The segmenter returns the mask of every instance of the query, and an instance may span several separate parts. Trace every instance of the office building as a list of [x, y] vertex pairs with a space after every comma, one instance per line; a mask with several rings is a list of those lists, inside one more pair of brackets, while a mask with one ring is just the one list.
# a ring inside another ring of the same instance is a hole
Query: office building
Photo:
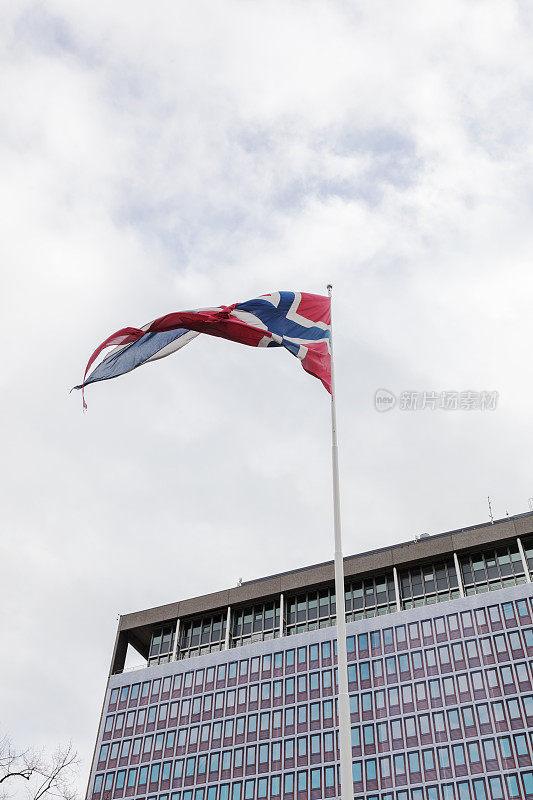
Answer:
[[[345, 558], [345, 579], [354, 798], [371, 800], [533, 800], [533, 514], [525, 514]], [[316, 800], [339, 797], [336, 702], [334, 564], [330, 562], [248, 582], [233, 589], [121, 616], [89, 783], [89, 800], [111, 800], [128, 797], [138, 800]], [[146, 661], [144, 668], [124, 671], [127, 648], [134, 647]]]

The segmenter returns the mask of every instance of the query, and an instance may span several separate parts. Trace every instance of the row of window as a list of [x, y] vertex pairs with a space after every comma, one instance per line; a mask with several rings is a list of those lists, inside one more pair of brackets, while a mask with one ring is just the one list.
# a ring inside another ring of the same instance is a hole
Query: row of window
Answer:
[[441, 616], [381, 630], [360, 634], [356, 637], [348, 637], [348, 651], [357, 652], [357, 657], [362, 658], [383, 653], [403, 650], [427, 645], [496, 632], [520, 626], [531, 625], [533, 597], [529, 602], [525, 600], [511, 601], [498, 605]]
[[424, 714], [403, 716], [397, 719], [374, 722], [353, 727], [354, 734], [354, 746], [363, 746], [365, 752], [383, 752], [422, 744], [467, 739], [496, 732], [524, 729], [533, 725], [533, 696], [529, 696], [503, 701], [497, 701]]
[[[296, 649], [290, 649], [272, 654], [265, 654], [262, 658], [257, 657], [221, 664], [216, 668], [217, 672], [216, 677], [217, 682], [237, 680], [237, 675], [240, 681], [245, 680], [248, 673], [252, 674], [258, 674], [260, 670], [262, 675], [269, 673], [272, 669], [279, 670], [279, 673], [290, 671], [295, 671], [295, 664], [297, 663], [301, 666], [307, 662], [307, 647], [299, 647], [297, 662], [295, 658]], [[331, 659], [331, 641], [320, 644], [309, 645], [309, 660], [318, 662], [319, 658], [324, 662]], [[202, 689], [204, 670], [196, 670], [196, 679], [194, 683], [197, 691]], [[215, 667], [205, 669], [205, 678], [207, 683], [215, 681]], [[192, 677], [195, 673], [192, 671], [185, 673], [184, 689], [193, 687]], [[354, 652], [354, 637], [350, 637], [347, 640], [350, 651]], [[199, 679], [198, 672], [202, 675], [201, 686]]]
[[[182, 792], [172, 792], [171, 798], [183, 798], [183, 800], [248, 800], [276, 797], [293, 797], [296, 792], [299, 798], [310, 789], [314, 798], [313, 790], [324, 790], [327, 796], [333, 796], [338, 785], [337, 767], [332, 766], [311, 769], [260, 778], [253, 778], [232, 783], [223, 783], [218, 786], [202, 787], [195, 789], [186, 789]], [[151, 782], [152, 775], [148, 773], [148, 768], [141, 768], [137, 776], [137, 770], [130, 770], [126, 776], [126, 770], [96, 776], [93, 788], [93, 798], [100, 798], [104, 799], [142, 794], [147, 791], [158, 791], [152, 787], [159, 785], [159, 773], [155, 781]], [[161, 795], [160, 800], [169, 796]], [[163, 783], [170, 779], [164, 778]]]
[[[452, 766], [457, 775], [464, 774], [464, 770], [475, 772], [492, 771], [502, 765], [505, 769], [528, 766], [532, 763], [533, 733], [520, 732], [496, 738], [477, 738], [471, 741], [416, 750], [391, 756], [385, 755], [356, 762], [367, 774], [378, 766], [381, 779], [391, 778], [391, 757], [395, 765], [404, 763], [406, 757], [410, 773], [420, 773], [422, 764], [426, 781], [433, 779], [438, 768], [440, 777], [447, 777]], [[255, 771], [262, 772], [294, 767], [296, 757], [298, 765], [332, 761], [338, 759], [338, 735], [336, 730], [250, 745], [232, 750], [209, 750], [209, 736], [203, 741], [200, 737], [200, 745], [205, 744], [205, 754], [193, 755], [175, 761], [171, 772], [174, 778], [181, 778], [183, 768], [186, 776], [199, 776], [231, 770], [231, 774], [245, 766], [248, 774]], [[101, 745], [96, 771], [140, 764], [153, 760], [171, 759], [174, 754], [175, 732], [137, 739]], [[351, 728], [352, 753], [353, 757], [375, 753], [375, 730], [369, 726]]]
[[412, 683], [406, 683], [399, 687], [395, 686], [361, 693], [359, 697], [354, 695], [351, 701], [353, 712], [357, 715], [362, 714], [362, 718], [390, 716], [415, 710], [419, 711], [432, 707], [449, 706], [490, 697], [494, 698], [504, 695], [515, 694], [519, 691], [530, 691], [533, 684], [533, 665], [531, 661], [484, 670], [473, 670], [469, 672]]
[[407, 609], [433, 603], [440, 602], [456, 598], [460, 596], [455, 566], [453, 558], [440, 563], [430, 564], [423, 566], [415, 566], [402, 571], [399, 575], [400, 591], [402, 607]]
[[[506, 699], [432, 712], [431, 714], [403, 715], [397, 719], [388, 719], [363, 726], [365, 746], [379, 744], [381, 750], [415, 744], [448, 739], [467, 738], [494, 731], [523, 728], [533, 724], [533, 695], [523, 695]], [[205, 743], [213, 748], [219, 747], [222, 739], [225, 745], [243, 742], [245, 737], [254, 739], [273, 737], [333, 726], [336, 703], [331, 700], [287, 708], [283, 711], [266, 712], [234, 718], [182, 728], [178, 731], [169, 731], [166, 748], [173, 747], [176, 740], [178, 748], [196, 749], [199, 743]], [[124, 721], [110, 716], [106, 721], [103, 737], [105, 741], [125, 735], [136, 735], [144, 732], [144, 728], [123, 727]], [[363, 695], [361, 702], [363, 718], [370, 719], [380, 716], [366, 699], [369, 695]], [[359, 717], [359, 698], [350, 697], [352, 720]], [[143, 752], [151, 752], [151, 747], [146, 750], [146, 742], [152, 743], [154, 736], [146, 736]], [[162, 745], [164, 733], [159, 732], [154, 740]], [[134, 741], [140, 747], [141, 737]], [[379, 713], [379, 702], [375, 706]]]
[[[447, 615], [421, 621], [348, 637], [347, 642], [349, 659], [360, 658], [453, 640], [531, 624], [533, 597], [529, 602], [525, 599]], [[218, 682], [225, 679], [227, 670], [228, 681], [241, 681], [261, 671], [263, 675], [273, 669], [286, 672], [295, 669], [295, 650], [289, 649], [284, 653], [266, 654], [261, 661], [258, 657], [219, 665], [216, 678]], [[154, 631], [150, 654], [152, 660], [169, 659], [173, 646], [173, 628], [167, 627]], [[307, 647], [298, 647], [297, 652], [298, 669], [318, 660], [321, 654], [323, 661], [331, 658], [330, 643], [324, 642], [320, 651], [318, 644], [310, 645], [308, 654]], [[204, 637], [201, 625], [192, 637], [192, 623], [182, 623], [180, 630], [180, 640], [190, 643]], [[211, 625], [205, 636], [222, 637], [218, 642], [222, 648], [225, 631], [225, 620], [220, 616], [215, 634], [213, 618], [208, 618], [207, 622]], [[195, 690], [199, 691], [203, 687], [204, 670], [197, 670], [194, 682]], [[193, 676], [191, 671], [185, 675], [184, 690], [193, 686]], [[213, 667], [206, 670], [206, 683], [215, 681], [215, 672]], [[268, 610], [266, 606], [260, 606], [261, 624], [265, 624]], [[174, 691], [180, 691], [182, 675], [175, 677]], [[242, 639], [244, 623], [239, 623]], [[274, 613], [271, 607], [270, 623]], [[245, 612], [239, 612], [243, 621]], [[146, 696], [143, 685], [142, 699]], [[247, 628], [254, 622], [246, 622]]]
[[276, 638], [279, 634], [280, 622], [280, 603], [272, 601], [265, 603], [257, 604], [251, 608], [237, 609], [232, 612], [231, 645], [234, 647], [243, 646], [252, 642]]
[[195, 652], [208, 652], [215, 650], [222, 649], [226, 636], [227, 614], [220, 611], [220, 613], [188, 621], [181, 621], [179, 633], [179, 652], [182, 657], [185, 657], [188, 651]]
[[[481, 666], [488, 668], [494, 665], [504, 664], [516, 658], [522, 658], [533, 654], [533, 630], [530, 629], [525, 637], [521, 637], [515, 632], [509, 635], [509, 641], [502, 635], [477, 641], [471, 639], [464, 647], [462, 643], [456, 643], [451, 647], [444, 645], [436, 649], [430, 647], [424, 651], [416, 651], [406, 654], [367, 661], [361, 661], [358, 666], [350, 664], [348, 668], [348, 678], [355, 688], [381, 687], [385, 684], [402, 683], [418, 678], [430, 678], [436, 675], [445, 675], [452, 672], [457, 673], [468, 668], [472, 669]], [[523, 673], [518, 680], [527, 680], [527, 664], [519, 666]], [[518, 662], [515, 662], [515, 669], [519, 668]], [[320, 673], [309, 673], [311, 677]], [[513, 668], [508, 664], [507, 671]], [[299, 683], [302, 676], [297, 677]]]
[[[334, 724], [333, 715], [336, 710], [336, 700], [326, 700], [308, 705], [293, 706], [277, 711], [269, 711], [237, 717], [231, 716], [223, 722], [205, 723], [204, 728], [213, 728], [213, 739], [220, 738], [223, 725], [225, 731], [232, 731], [226, 735], [232, 735], [235, 723], [235, 735], [255, 735], [258, 731], [269, 732], [272, 724], [273, 730], [281, 729], [283, 720], [284, 732], [288, 733], [291, 726], [294, 728], [296, 716], [300, 724], [307, 724], [307, 720], [321, 722], [323, 727], [330, 727]], [[104, 740], [140, 733], [165, 727], [178, 724], [178, 718], [167, 717], [168, 704], [163, 704], [158, 711], [156, 705], [148, 710], [148, 715], [138, 716], [146, 711], [142, 708], [137, 714], [136, 720], [128, 715], [137, 713], [131, 712], [106, 716], [103, 736]], [[184, 736], [188, 730], [198, 730], [198, 725], [190, 728], [182, 728], [178, 734]], [[190, 719], [184, 720], [180, 717], [179, 724], [188, 724]]]
[[533, 629], [527, 629], [520, 632], [516, 631], [466, 642], [456, 642], [452, 645], [444, 645], [413, 651], [409, 654], [393, 655], [371, 660], [361, 660], [358, 665], [348, 664], [348, 679], [356, 687], [366, 688], [372, 685], [378, 687], [387, 684], [409, 681], [414, 678], [429, 677], [481, 666], [489, 666], [533, 655]]
[[[334, 797], [338, 789], [338, 771], [333, 765], [275, 775], [223, 783], [209, 787], [205, 786], [150, 797], [146, 800], [182, 800], [266, 800], [270, 798], [311, 798]], [[413, 787], [376, 794], [366, 794], [366, 800], [520, 800], [530, 800], [533, 796], [533, 771], [526, 770], [500, 776], [480, 777], [417, 787]], [[159, 776], [152, 784], [147, 771], [137, 777], [136, 770], [130, 770], [126, 777], [126, 770], [96, 776], [93, 788], [93, 798], [107, 800], [111, 798], [143, 794], [158, 791], [151, 787], [159, 784]], [[369, 791], [378, 789], [369, 778]]]
[[[533, 683], [533, 664], [531, 660], [491, 666], [464, 672], [416, 680], [416, 665], [414, 682], [380, 688], [384, 683], [383, 663], [376, 661], [347, 666], [350, 692], [360, 689], [361, 694], [351, 696], [352, 713], [358, 716], [392, 717], [401, 713], [489, 698], [497, 698], [531, 690]], [[181, 725], [273, 707], [277, 705], [292, 705], [296, 702], [324, 698], [337, 693], [337, 668], [243, 686], [233, 689], [161, 703], [107, 715], [104, 732], [115, 737], [123, 736], [123, 731], [136, 732], [174, 725]], [[399, 656], [399, 662], [384, 665], [397, 678], [397, 668], [401, 679], [405, 677], [401, 660], [404, 656]], [[126, 686], [118, 693], [111, 696], [110, 708], [121, 707], [120, 698]], [[411, 655], [415, 666], [418, 662], [416, 652]], [[408, 662], [405, 668], [411, 678]]]
[[[315, 756], [322, 757], [327, 761], [334, 761], [338, 753], [337, 734], [334, 730], [306, 737], [290, 738], [222, 751], [209, 749], [209, 739], [202, 742], [210, 756], [199, 754], [175, 761], [172, 773], [175, 779], [182, 776], [182, 765], [186, 765], [184, 774], [188, 777], [197, 774], [195, 764], [201, 765], [200, 774], [222, 771], [240, 769], [244, 764], [249, 771], [254, 771], [258, 766], [261, 772], [271, 766], [272, 770], [279, 769], [282, 761], [286, 768], [294, 765], [294, 758], [298, 757], [300, 763], [309, 756], [316, 762]], [[141, 763], [145, 760], [171, 758], [173, 747], [167, 748], [170, 739], [156, 741], [152, 752], [153, 737], [147, 737], [143, 740], [134, 740], [132, 747], [130, 740], [124, 741], [119, 749], [119, 743], [103, 745], [100, 750], [97, 766], [97, 770]], [[207, 757], [209, 764], [204, 770], [206, 762]]]
[[503, 545], [493, 550], [460, 556], [460, 564], [463, 583], [466, 595], [502, 588], [506, 586], [519, 584], [526, 582], [524, 568], [517, 541], [507, 545]]
[[[363, 726], [366, 745], [380, 744], [382, 750], [401, 746], [450, 739], [465, 738], [502, 730], [523, 728], [533, 724], [533, 695], [521, 695], [503, 700], [496, 700], [421, 714], [403, 714], [399, 718], [373, 722]], [[286, 708], [282, 711], [265, 712], [181, 728], [177, 733], [177, 747], [195, 747], [202, 742], [218, 748], [222, 739], [225, 745], [251, 740], [292, 734], [309, 730], [332, 727], [336, 720], [336, 700], [328, 700]], [[145, 733], [144, 726], [128, 726], [128, 718], [119, 714], [106, 717], [103, 735], [103, 741]], [[382, 714], [378, 699], [373, 709], [370, 694], [361, 697], [362, 720], [389, 716], [384, 706]], [[352, 721], [357, 722], [360, 716], [359, 698], [352, 696], [350, 702]], [[152, 727], [146, 726], [148, 733], [155, 732], [157, 719], [154, 708]], [[164, 717], [156, 728], [165, 728], [168, 721]], [[393, 710], [395, 714], [400, 713], [399, 703]], [[158, 741], [162, 742], [164, 733], [160, 732]], [[144, 740], [151, 742], [154, 736], [148, 736]], [[168, 746], [175, 746], [173, 737]]]
[[[526, 576], [517, 541], [484, 551], [460, 555], [458, 560], [463, 588], [466, 595], [476, 594], [526, 582]], [[449, 600], [461, 596], [453, 557], [440, 562], [410, 567], [399, 571], [399, 608], [406, 609]], [[336, 621], [336, 603], [334, 587], [326, 587], [320, 590], [316, 589], [285, 599], [285, 611], [281, 626], [284, 636], [334, 625]], [[346, 618], [348, 622], [394, 612], [398, 607], [392, 571], [380, 576], [348, 581], [345, 592]], [[280, 635], [280, 598], [245, 608], [232, 610], [231, 616], [230, 647], [236, 647], [256, 641], [275, 638]], [[225, 649], [227, 617], [225, 610], [205, 616], [181, 621], [177, 653], [179, 659]], [[175, 626], [168, 625], [154, 630], [149, 655], [149, 664], [166, 662], [172, 657]], [[524, 541], [524, 551], [531, 575], [533, 576], [533, 539]]]
[[[210, 667], [150, 681], [112, 689], [109, 702], [110, 709], [118, 704], [122, 707], [152, 702], [156, 700], [202, 692], [209, 689], [235, 685], [262, 677], [280, 674], [295, 673], [301, 668], [307, 668], [308, 654], [310, 665], [331, 665], [334, 654], [336, 660], [336, 642], [326, 641], [319, 644], [314, 644], [307, 647], [289, 650], [243, 660], [220, 664], [216, 667]], [[354, 637], [350, 637], [351, 651], [354, 647]]]
[[[380, 576], [346, 582], [345, 597], [346, 621], [349, 622], [364, 618], [390, 613], [396, 610], [396, 601], [393, 575], [391, 573]], [[336, 602], [335, 591], [333, 587], [310, 591], [286, 600], [286, 635], [290, 635], [334, 625], [336, 621]]]

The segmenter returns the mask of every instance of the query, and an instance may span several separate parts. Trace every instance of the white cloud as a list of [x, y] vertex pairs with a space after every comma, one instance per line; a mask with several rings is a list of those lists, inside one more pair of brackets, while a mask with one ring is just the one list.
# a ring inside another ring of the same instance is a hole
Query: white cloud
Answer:
[[[173, 358], [87, 391], [89, 414], [81, 416], [79, 396], [68, 395], [95, 344], [123, 324], [141, 324], [169, 310], [235, 301], [277, 288], [323, 292], [327, 281], [334, 281], [345, 549], [350, 552], [484, 520], [489, 492], [497, 515], [522, 511], [532, 490], [528, 468], [531, 316], [531, 13], [519, 2], [296, 2], [99, 3], [50, 1], [12, 4], [6, 11], [0, 53], [3, 79], [0, 100], [2, 318], [7, 341], [2, 368], [4, 462], [0, 575], [5, 596], [0, 617], [5, 650], [0, 695], [4, 724], [23, 742], [74, 739], [88, 766], [118, 614], [227, 586], [244, 579], [331, 557], [328, 396], [284, 352], [244, 349], [218, 340], [198, 340]], [[373, 393], [380, 385], [392, 389], [497, 389], [501, 404], [495, 413], [373, 412]]]

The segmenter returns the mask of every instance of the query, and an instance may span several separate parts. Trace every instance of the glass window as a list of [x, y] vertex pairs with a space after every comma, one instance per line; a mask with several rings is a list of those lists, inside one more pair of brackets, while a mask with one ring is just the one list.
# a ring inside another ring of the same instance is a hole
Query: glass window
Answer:
[[511, 720], [520, 720], [521, 716], [519, 704], [518, 700], [513, 698], [507, 701], [507, 705], [509, 716]]
[[388, 741], [387, 723], [383, 722], [377, 724], [377, 729], [378, 741], [381, 743]]
[[363, 725], [363, 731], [364, 741], [365, 745], [370, 745], [374, 744], [374, 729], [372, 725]]
[[391, 776], [391, 772], [390, 757], [385, 757], [380, 759], [380, 775], [383, 780]]
[[426, 735], [430, 733], [430, 723], [428, 715], [420, 715], [418, 718], [418, 722], [421, 735]]
[[[348, 622], [368, 617], [372, 617], [396, 611], [396, 603], [394, 589], [394, 581], [392, 573], [372, 578], [350, 581], [346, 586], [346, 618]], [[367, 648], [359, 652], [365, 652]]]
[[509, 737], [502, 737], [499, 741], [500, 750], [502, 757], [507, 758], [512, 758], [512, 753], [510, 739]]
[[139, 773], [139, 787], [146, 784], [147, 783], [148, 773], [148, 766], [144, 766], [140, 768]]
[[[455, 567], [452, 559], [442, 562], [414, 567], [401, 571], [399, 575], [402, 604], [404, 608], [412, 608], [454, 598], [459, 596]], [[445, 634], [444, 620], [440, 617], [437, 623], [439, 627], [438, 634]]]
[[[517, 543], [512, 542], [507, 545], [501, 545], [495, 549], [488, 549], [483, 552], [460, 555], [460, 563], [466, 594], [489, 591], [507, 586], [526, 582]], [[499, 611], [494, 605], [491, 609], [491, 621], [499, 622]], [[512, 612], [512, 608], [506, 612]]]
[[497, 759], [495, 747], [493, 740], [484, 740], [483, 743], [483, 748], [484, 754], [486, 761], [495, 760]]
[[455, 708], [447, 712], [448, 716], [448, 720], [451, 731], [460, 730], [460, 724], [458, 711]]
[[520, 798], [520, 791], [517, 776], [513, 774], [514, 775], [507, 775], [506, 778], [507, 789], [509, 798]]
[[468, 782], [464, 781], [458, 783], [458, 792], [459, 800], [470, 800], [470, 790]]
[[395, 775], [400, 776], [405, 774], [405, 758], [403, 754], [398, 754], [393, 757]]
[[497, 722], [505, 722], [505, 716], [503, 704], [502, 702], [496, 702], [492, 704], [492, 707], [494, 718]]
[[530, 771], [522, 773], [522, 779], [526, 796], [529, 797], [533, 796], [533, 771]]
[[524, 696], [523, 699], [524, 710], [527, 717], [533, 716], [533, 694], [528, 696]]
[[393, 720], [391, 723], [391, 735], [393, 740], [398, 740], [403, 739], [402, 730], [402, 725], [400, 720]]
[[224, 751], [222, 754], [222, 764], [221, 766], [222, 770], [229, 770], [231, 766], [231, 755], [232, 755], [231, 751]]
[[490, 717], [488, 709], [488, 705], [483, 703], [478, 705], [476, 709], [478, 715], [479, 723], [483, 725], [484, 724], [490, 724]]
[[411, 773], [415, 773], [420, 772], [420, 763], [419, 756], [417, 752], [413, 752], [408, 755], [409, 769]]
[[375, 759], [365, 760], [365, 766], [366, 780], [375, 780], [377, 777], [377, 767]]
[[436, 731], [440, 733], [444, 732], [445, 730], [444, 714], [440, 712], [433, 714], [434, 727]]
[[[181, 620], [180, 625], [177, 653], [178, 658], [182, 659], [210, 652], [223, 650], [226, 632], [226, 612], [219, 612], [215, 614], [188, 620]], [[204, 678], [204, 670], [199, 670], [196, 675], [196, 686], [202, 685]], [[218, 680], [225, 679], [226, 665], [219, 665]], [[192, 685], [192, 673], [185, 676], [185, 688]], [[211, 673], [211, 681], [215, 677]], [[223, 671], [219, 667], [224, 667]]]
[[489, 780], [490, 793], [493, 800], [503, 800], [503, 796], [504, 798], [502, 783], [500, 777], [490, 777]]
[[472, 764], [482, 761], [481, 760], [478, 742], [470, 742], [467, 746], [469, 759]]
[[454, 745], [452, 748], [453, 759], [455, 766], [463, 766], [466, 764], [465, 757], [464, 749], [463, 745]]

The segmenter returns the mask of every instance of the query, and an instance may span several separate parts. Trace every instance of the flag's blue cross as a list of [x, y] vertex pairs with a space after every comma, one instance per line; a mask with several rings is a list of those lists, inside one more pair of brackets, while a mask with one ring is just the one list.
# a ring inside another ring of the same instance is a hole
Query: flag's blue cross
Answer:
[[[280, 296], [280, 301], [277, 307], [267, 300], [258, 298], [237, 305], [235, 310], [242, 310], [253, 314], [263, 322], [269, 331], [285, 338], [283, 345], [272, 341], [267, 347], [284, 346], [296, 355], [300, 346], [291, 342], [290, 339], [300, 339], [314, 341], [330, 337], [330, 330], [319, 327], [307, 327], [287, 317], [295, 298], [295, 293], [281, 291]], [[285, 337], [290, 337], [288, 342]]]

